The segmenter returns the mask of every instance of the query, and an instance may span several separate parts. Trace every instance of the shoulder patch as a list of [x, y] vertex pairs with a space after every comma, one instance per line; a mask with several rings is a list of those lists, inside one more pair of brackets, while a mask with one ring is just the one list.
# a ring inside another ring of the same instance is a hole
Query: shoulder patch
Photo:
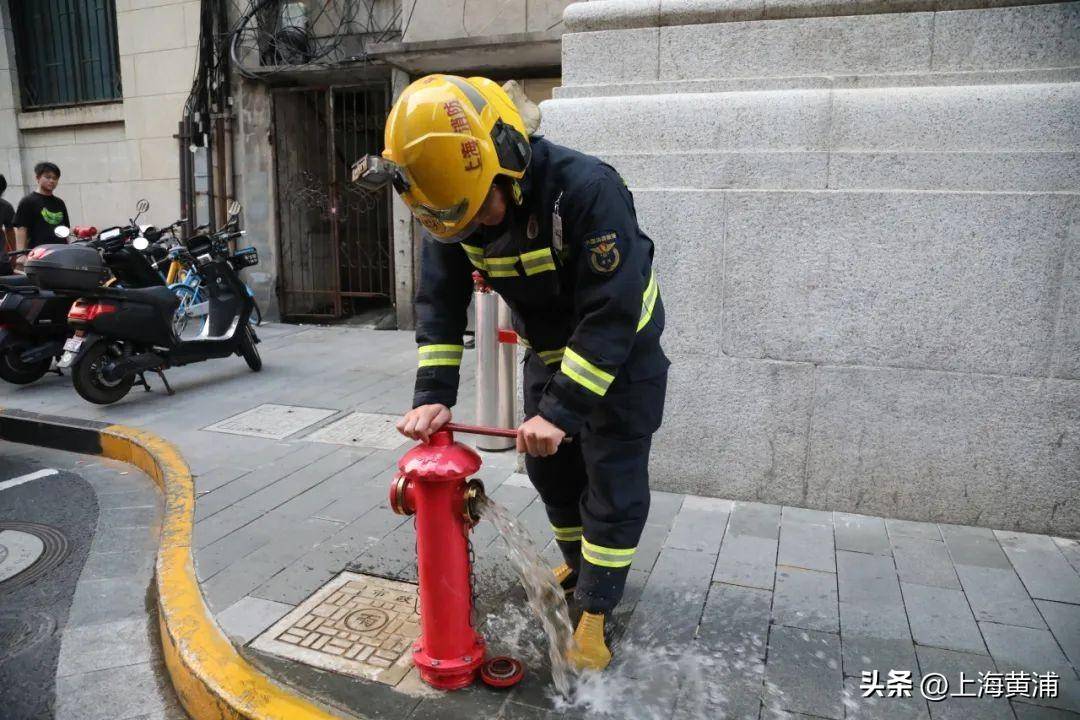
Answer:
[[585, 247], [589, 254], [588, 260], [590, 268], [597, 274], [606, 275], [613, 273], [620, 264], [621, 256], [618, 246], [618, 236], [614, 230], [603, 230], [587, 235], [584, 241]]

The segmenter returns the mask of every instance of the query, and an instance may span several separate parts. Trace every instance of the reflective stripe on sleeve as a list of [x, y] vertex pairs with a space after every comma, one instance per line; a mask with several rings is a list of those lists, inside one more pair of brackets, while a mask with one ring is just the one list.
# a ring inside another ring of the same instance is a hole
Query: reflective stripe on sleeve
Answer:
[[636, 330], [640, 332], [650, 320], [652, 316], [656, 301], [659, 295], [658, 284], [655, 277], [655, 272], [652, 271], [649, 282], [643, 294], [641, 316]]
[[581, 540], [582, 536], [583, 527], [558, 527], [551, 525], [554, 534], [557, 541], [571, 542]]
[[559, 369], [574, 381], [597, 395], [604, 396], [614, 379], [614, 375], [604, 371], [586, 360], [571, 348], [567, 347]]
[[515, 267], [519, 259], [516, 255], [508, 257], [488, 257], [483, 259], [487, 267], [487, 270], [490, 277], [517, 277], [519, 274]]
[[460, 366], [464, 347], [464, 345], [438, 344], [422, 346], [418, 347], [419, 361], [419, 367], [438, 366]]
[[550, 247], [541, 249], [521, 254], [520, 259], [526, 275], [530, 276], [547, 271], [554, 271], [556, 268]]
[[464, 243], [459, 243], [467, 255], [472, 265], [478, 269], [485, 271], [487, 270], [483, 249], [479, 247], [468, 245]]
[[632, 562], [637, 548], [610, 548], [596, 545], [583, 538], [582, 543], [582, 557], [588, 562], [594, 565], [610, 568], [617, 568], [628, 567]]
[[540, 351], [537, 353], [543, 362], [548, 365], [559, 363], [563, 360], [566, 347], [554, 350]]

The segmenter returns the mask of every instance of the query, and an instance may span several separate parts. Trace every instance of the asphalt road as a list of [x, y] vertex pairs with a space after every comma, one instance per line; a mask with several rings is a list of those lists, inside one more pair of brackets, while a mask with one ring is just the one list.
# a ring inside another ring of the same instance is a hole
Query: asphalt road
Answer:
[[55, 679], [61, 635], [66, 624], [77, 582], [83, 568], [97, 522], [98, 505], [93, 487], [81, 477], [68, 471], [45, 468], [21, 458], [0, 457], [0, 579], [0, 610], [0, 686], [5, 720], [52, 717], [55, 698]]

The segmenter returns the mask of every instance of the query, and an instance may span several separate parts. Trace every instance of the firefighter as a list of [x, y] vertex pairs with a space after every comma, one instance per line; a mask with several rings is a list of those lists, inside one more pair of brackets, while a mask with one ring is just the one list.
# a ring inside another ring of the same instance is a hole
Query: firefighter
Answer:
[[597, 159], [529, 134], [516, 107], [502, 87], [487, 79], [434, 74], [409, 85], [391, 110], [386, 126], [384, 158], [391, 169], [394, 187], [427, 232], [422, 248], [416, 319], [419, 362], [412, 410], [397, 424], [403, 435], [424, 440], [449, 420], [456, 400], [473, 271], [478, 271], [512, 308], [515, 328], [524, 346], [524, 421], [518, 429], [517, 450], [526, 453], [526, 469], [544, 504], [565, 563], [554, 571], [562, 586], [576, 598], [582, 610], [569, 660], [579, 668], [604, 669], [612, 658], [604, 637], [605, 618], [619, 602], [649, 510], [648, 461], [651, 437], [661, 424], [669, 362], [659, 343], [665, 315], [652, 265], [653, 243], [638, 226], [631, 194], [615, 170]]

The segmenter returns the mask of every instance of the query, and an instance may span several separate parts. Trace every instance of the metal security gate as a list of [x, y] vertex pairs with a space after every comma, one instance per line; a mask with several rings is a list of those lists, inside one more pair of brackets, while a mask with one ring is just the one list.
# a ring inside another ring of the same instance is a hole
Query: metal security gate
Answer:
[[283, 317], [333, 319], [351, 316], [375, 305], [393, 301], [393, 263], [389, 189], [374, 193], [362, 190], [350, 181], [350, 166], [362, 155], [382, 151], [384, 121], [388, 108], [388, 87], [383, 84], [358, 87], [281, 90], [274, 91], [274, 142], [277, 182], [278, 234], [280, 239], [279, 294]]

